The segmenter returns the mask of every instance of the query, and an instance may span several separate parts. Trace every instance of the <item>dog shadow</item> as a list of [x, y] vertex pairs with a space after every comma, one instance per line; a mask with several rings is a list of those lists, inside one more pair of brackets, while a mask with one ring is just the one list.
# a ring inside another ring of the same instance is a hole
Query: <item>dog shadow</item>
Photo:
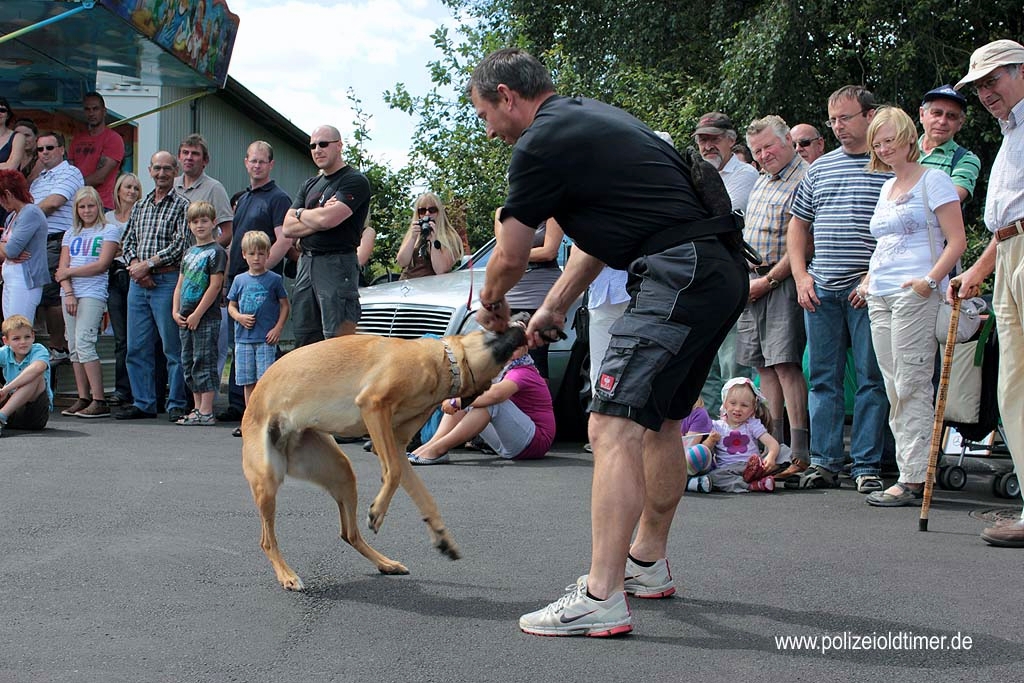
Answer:
[[451, 454], [453, 458], [448, 461], [450, 465], [478, 467], [502, 467], [513, 466], [517, 468], [583, 467], [592, 468], [592, 462], [581, 458], [556, 455], [548, 455], [543, 458], [520, 460], [502, 458], [496, 455], [489, 455], [467, 450], [463, 451], [452, 450]]

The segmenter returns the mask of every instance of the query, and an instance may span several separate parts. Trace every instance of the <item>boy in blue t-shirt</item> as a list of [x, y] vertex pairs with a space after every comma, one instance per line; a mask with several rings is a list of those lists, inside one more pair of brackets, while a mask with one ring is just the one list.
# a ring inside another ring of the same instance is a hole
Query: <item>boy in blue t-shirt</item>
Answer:
[[52, 406], [52, 393], [49, 383], [49, 369], [50, 355], [45, 346], [36, 343], [32, 323], [23, 315], [14, 315], [4, 320], [0, 329], [4, 345], [0, 350], [0, 368], [5, 382], [0, 388], [0, 437], [5, 427], [20, 429], [39, 430], [45, 428]]
[[241, 243], [242, 256], [249, 266], [248, 272], [237, 275], [228, 294], [228, 313], [235, 322], [235, 342], [234, 357], [236, 381], [243, 388], [246, 405], [256, 384], [276, 358], [278, 341], [290, 310], [290, 306], [281, 276], [265, 268], [271, 245], [269, 238], [263, 231], [254, 230], [244, 233]]
[[217, 211], [209, 202], [197, 201], [189, 206], [186, 217], [196, 243], [182, 257], [180, 274], [173, 296], [172, 311], [179, 328], [181, 343], [181, 360], [186, 382], [193, 392], [195, 408], [191, 413], [178, 420], [178, 424], [188, 426], [208, 426], [216, 423], [213, 413], [214, 396], [221, 382], [218, 372], [218, 337], [221, 317], [218, 302], [222, 290], [227, 260], [227, 253], [213, 238]]

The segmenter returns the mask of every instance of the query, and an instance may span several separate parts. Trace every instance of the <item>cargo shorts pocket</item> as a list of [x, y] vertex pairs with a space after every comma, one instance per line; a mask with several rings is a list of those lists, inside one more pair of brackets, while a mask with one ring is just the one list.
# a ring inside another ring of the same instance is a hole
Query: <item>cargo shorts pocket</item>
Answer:
[[647, 403], [653, 385], [658, 375], [679, 352], [689, 332], [689, 327], [679, 324], [652, 321], [648, 319], [639, 319], [627, 314], [614, 323], [610, 331], [612, 336], [595, 388], [595, 398], [640, 408]]

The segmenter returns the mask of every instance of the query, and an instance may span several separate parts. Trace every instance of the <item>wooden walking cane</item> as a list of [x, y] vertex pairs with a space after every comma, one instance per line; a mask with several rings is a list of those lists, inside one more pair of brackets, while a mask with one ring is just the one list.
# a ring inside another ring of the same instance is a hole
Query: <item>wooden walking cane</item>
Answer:
[[930, 452], [919, 521], [919, 531], [928, 531], [928, 517], [938, 460], [941, 452], [944, 415], [958, 326], [961, 304], [959, 294], [960, 280], [954, 277], [950, 284], [952, 301], [950, 321], [943, 353], [940, 379], [936, 398]]

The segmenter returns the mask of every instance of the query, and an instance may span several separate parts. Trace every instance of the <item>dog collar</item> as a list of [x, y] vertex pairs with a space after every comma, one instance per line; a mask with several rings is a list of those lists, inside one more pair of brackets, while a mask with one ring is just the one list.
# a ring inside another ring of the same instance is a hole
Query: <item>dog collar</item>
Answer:
[[461, 388], [461, 375], [457, 360], [451, 348], [447, 342], [442, 340], [443, 345], [449, 364], [452, 377], [451, 380], [451, 388], [450, 392], [451, 396], [457, 396]]

